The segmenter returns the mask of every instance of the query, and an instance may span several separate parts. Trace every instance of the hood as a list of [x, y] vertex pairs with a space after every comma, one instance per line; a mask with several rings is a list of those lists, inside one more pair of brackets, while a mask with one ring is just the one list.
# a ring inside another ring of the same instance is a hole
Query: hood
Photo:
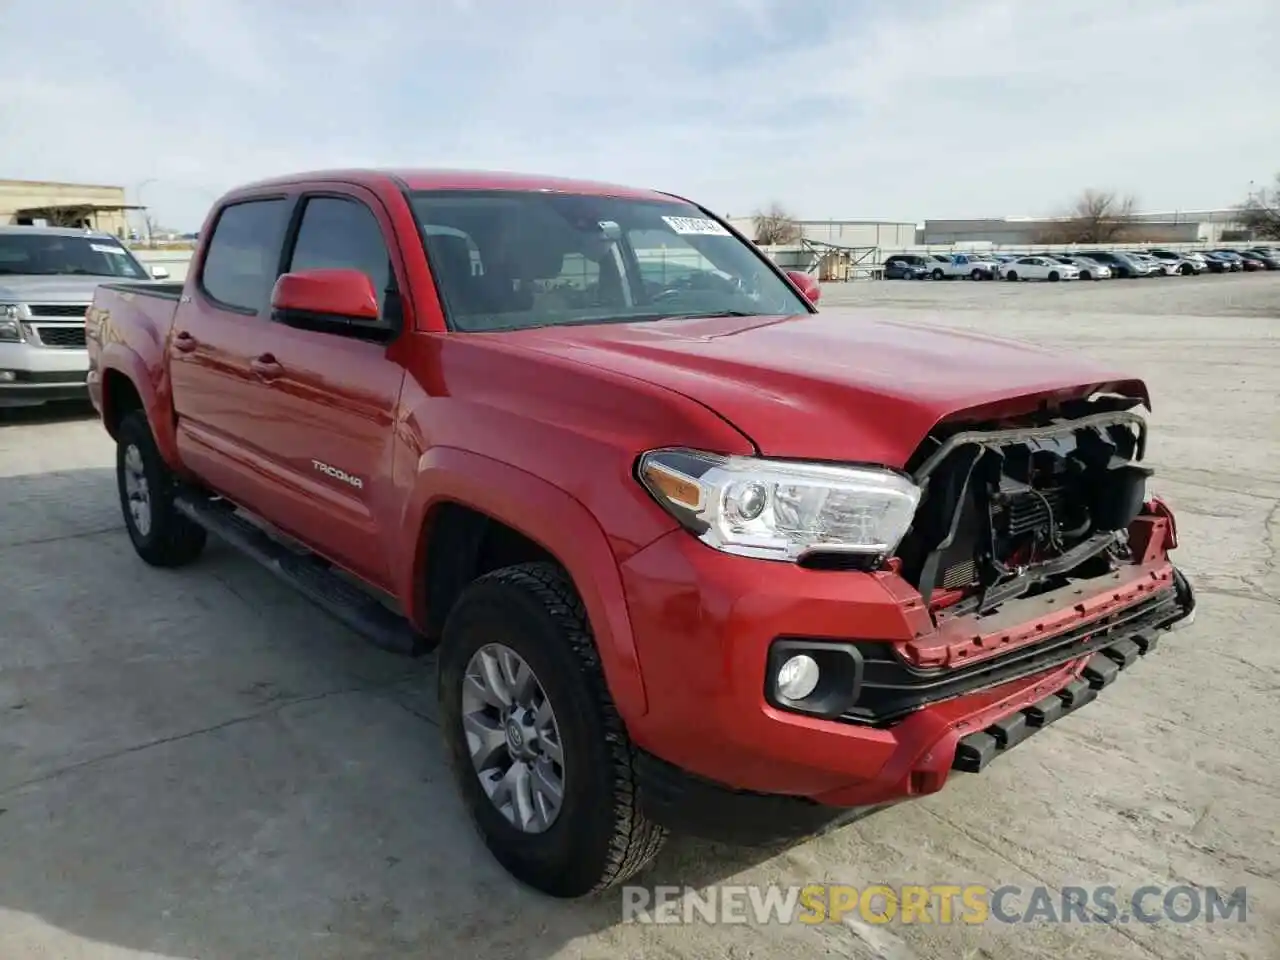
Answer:
[[15, 303], [89, 303], [93, 298], [95, 289], [102, 284], [122, 281], [128, 278], [110, 276], [58, 275], [54, 276], [28, 275], [0, 275], [0, 302]]
[[734, 425], [766, 456], [875, 463], [902, 468], [934, 425], [961, 412], [987, 416], [1032, 410], [1040, 401], [1084, 397], [1096, 391], [1124, 393], [1150, 404], [1144, 383], [1097, 367], [1071, 354], [1060, 355], [1026, 344], [912, 322], [877, 320], [866, 310], [834, 310], [808, 316], [725, 318], [539, 328], [510, 334], [509, 344], [556, 355], [662, 386], [698, 401]]

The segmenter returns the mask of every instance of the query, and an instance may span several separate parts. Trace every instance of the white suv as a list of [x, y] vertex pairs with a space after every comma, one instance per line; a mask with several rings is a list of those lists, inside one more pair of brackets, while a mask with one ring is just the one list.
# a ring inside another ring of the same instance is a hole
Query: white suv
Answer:
[[0, 225], [0, 407], [31, 406], [54, 400], [87, 398], [88, 353], [86, 348], [84, 317], [96, 287], [112, 280], [144, 281], [168, 275], [163, 270], [149, 271], [113, 236], [72, 229]]

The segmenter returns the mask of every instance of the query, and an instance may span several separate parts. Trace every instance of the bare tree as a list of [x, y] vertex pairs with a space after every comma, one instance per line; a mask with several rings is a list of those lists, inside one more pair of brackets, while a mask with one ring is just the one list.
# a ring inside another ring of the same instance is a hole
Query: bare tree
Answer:
[[1039, 233], [1037, 243], [1105, 243], [1122, 241], [1131, 230], [1134, 221], [1135, 199], [1131, 196], [1120, 197], [1115, 192], [1090, 189], [1084, 191], [1067, 212], [1046, 224]]
[[779, 245], [797, 242], [804, 233], [794, 218], [779, 204], [775, 202], [765, 210], [753, 214], [753, 221], [756, 243], [762, 245]]
[[1280, 172], [1275, 177], [1274, 186], [1269, 189], [1265, 187], [1251, 194], [1245, 202], [1236, 208], [1240, 213], [1241, 224], [1247, 228], [1254, 238], [1265, 240], [1280, 240]]

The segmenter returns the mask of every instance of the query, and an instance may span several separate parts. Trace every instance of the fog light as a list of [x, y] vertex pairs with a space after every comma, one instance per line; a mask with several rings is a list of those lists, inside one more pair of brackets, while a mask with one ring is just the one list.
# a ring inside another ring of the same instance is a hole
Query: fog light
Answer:
[[14, 371], [10, 370], [0, 370], [0, 382], [12, 382], [16, 381], [16, 375]]
[[794, 701], [802, 700], [810, 695], [817, 687], [820, 676], [818, 664], [812, 657], [803, 654], [792, 657], [784, 662], [777, 675], [777, 689], [781, 696]]

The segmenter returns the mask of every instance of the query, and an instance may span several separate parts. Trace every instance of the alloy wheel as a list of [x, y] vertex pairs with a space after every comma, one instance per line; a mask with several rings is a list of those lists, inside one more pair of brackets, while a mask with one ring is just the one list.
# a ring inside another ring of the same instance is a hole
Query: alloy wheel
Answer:
[[525, 833], [543, 833], [555, 822], [564, 800], [565, 762], [556, 715], [542, 685], [527, 662], [512, 649], [498, 642], [482, 646], [469, 660], [463, 683], [461, 708], [463, 728], [474, 769], [488, 798], [513, 826]]
[[124, 474], [125, 488], [128, 507], [135, 529], [140, 536], [145, 537], [150, 533], [152, 516], [151, 505], [151, 495], [141, 452], [136, 445], [130, 444], [126, 449], [124, 459]]

